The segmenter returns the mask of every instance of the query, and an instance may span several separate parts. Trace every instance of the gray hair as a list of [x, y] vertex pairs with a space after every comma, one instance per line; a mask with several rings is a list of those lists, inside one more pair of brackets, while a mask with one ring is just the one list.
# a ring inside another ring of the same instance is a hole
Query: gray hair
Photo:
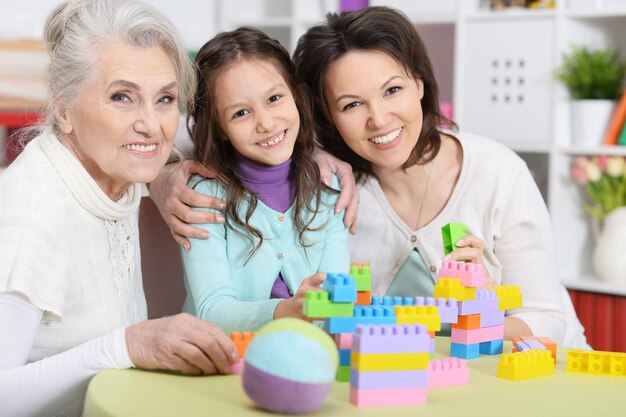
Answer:
[[44, 36], [50, 56], [49, 76], [50, 100], [44, 125], [52, 127], [56, 131], [58, 127], [54, 108], [72, 108], [78, 94], [85, 85], [95, 78], [100, 66], [99, 51], [103, 51], [102, 44], [115, 40], [123, 41], [132, 46], [143, 48], [162, 47], [174, 64], [178, 83], [179, 95], [179, 106], [182, 110], [189, 105], [196, 88], [196, 78], [193, 66], [184, 48], [180, 35], [170, 20], [152, 6], [133, 0], [71, 0], [58, 5], [48, 16], [44, 30]]

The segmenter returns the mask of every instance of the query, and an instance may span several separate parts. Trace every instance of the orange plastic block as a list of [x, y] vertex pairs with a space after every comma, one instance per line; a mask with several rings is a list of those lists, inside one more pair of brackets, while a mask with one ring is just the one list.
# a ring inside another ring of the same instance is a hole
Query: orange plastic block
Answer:
[[568, 353], [566, 370], [569, 372], [584, 373], [599, 375], [621, 376], [626, 377], [626, 353], [601, 351], [587, 351], [571, 349]]
[[439, 278], [436, 285], [434, 287], [434, 297], [437, 298], [447, 298], [445, 299], [453, 298], [459, 301], [473, 300], [476, 296], [476, 288], [472, 287], [466, 287], [461, 285], [461, 280], [454, 278]]
[[474, 315], [460, 316], [459, 315], [457, 323], [453, 323], [451, 326], [458, 329], [469, 330], [480, 329], [480, 314], [472, 314]]
[[490, 286], [485, 288], [496, 291], [496, 295], [499, 299], [499, 310], [505, 310], [517, 308], [521, 307], [522, 303], [522, 295], [519, 286], [507, 285], [502, 285], [498, 286]]
[[355, 305], [371, 305], [371, 291], [357, 291], [357, 299]]
[[256, 333], [250, 332], [231, 332], [230, 337], [231, 341], [234, 343], [237, 350], [240, 358], [244, 358], [247, 348], [251, 341], [255, 337]]
[[441, 330], [441, 318], [439, 314], [437, 306], [394, 306], [395, 314], [398, 325], [405, 324], [420, 324], [426, 326], [427, 331], [437, 331]]

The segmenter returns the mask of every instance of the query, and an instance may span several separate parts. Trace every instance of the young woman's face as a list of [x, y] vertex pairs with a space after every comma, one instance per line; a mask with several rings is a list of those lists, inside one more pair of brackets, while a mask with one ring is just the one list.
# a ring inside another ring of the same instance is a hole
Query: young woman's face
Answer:
[[348, 146], [358, 155], [371, 162], [375, 171], [383, 169], [396, 169], [402, 166], [409, 157], [418, 140], [422, 128], [423, 118], [421, 104], [423, 93], [423, 82], [407, 73], [404, 67], [388, 54], [376, 51], [354, 51], [346, 54], [330, 65], [325, 76], [324, 90], [333, 123]]
[[100, 68], [94, 80], [80, 92], [72, 109], [59, 111], [59, 128], [63, 132], [60, 139], [81, 162], [103, 191], [113, 199], [118, 198], [133, 183], [153, 181], [169, 156], [179, 121], [179, 112], [177, 100], [178, 86], [174, 65], [165, 51], [160, 47], [144, 49], [116, 41], [108, 44], [102, 51]]
[[300, 126], [299, 114], [291, 91], [283, 77], [274, 64], [264, 60], [241, 60], [220, 73], [215, 80], [215, 88], [216, 104], [220, 126], [233, 147], [242, 155], [257, 162], [267, 165], [278, 165], [284, 163], [291, 157]]

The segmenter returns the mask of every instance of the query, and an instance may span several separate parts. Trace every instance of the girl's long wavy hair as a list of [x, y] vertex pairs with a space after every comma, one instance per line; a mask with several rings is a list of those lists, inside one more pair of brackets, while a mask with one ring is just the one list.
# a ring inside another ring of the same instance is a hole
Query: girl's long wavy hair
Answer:
[[372, 163], [358, 155], [347, 146], [333, 123], [324, 91], [325, 78], [330, 65], [351, 51], [378, 51], [389, 55], [402, 65], [408, 73], [422, 80], [424, 85], [424, 95], [421, 101], [423, 113], [423, 124], [419, 139], [402, 168], [406, 169], [417, 164], [424, 164], [435, 158], [441, 146], [438, 126], [444, 124], [457, 128], [456, 124], [444, 116], [439, 109], [438, 86], [426, 48], [413, 24], [400, 12], [390, 7], [368, 7], [357, 11], [338, 14], [329, 12], [326, 24], [311, 27], [299, 40], [293, 56], [298, 76], [310, 86], [314, 101], [314, 114], [318, 140], [325, 149], [335, 156], [351, 164], [358, 181], [374, 174]]
[[[294, 219], [299, 235], [299, 241], [305, 248], [310, 245], [305, 238], [305, 232], [313, 229], [311, 225], [320, 206], [322, 189], [319, 170], [311, 156], [314, 149], [314, 129], [312, 115], [311, 97], [308, 86], [297, 78], [294, 65], [286, 49], [276, 40], [271, 38], [259, 30], [247, 27], [242, 27], [235, 30], [219, 34], [204, 45], [199, 51], [196, 57], [196, 70], [198, 81], [198, 88], [191, 105], [187, 122], [188, 130], [194, 144], [193, 159], [217, 171], [219, 181], [226, 187], [226, 226], [249, 239], [252, 246], [246, 262], [257, 253], [264, 239], [261, 232], [250, 225], [250, 219], [258, 203], [258, 197], [250, 190], [246, 189], [233, 170], [235, 151], [230, 141], [224, 140], [225, 134], [220, 126], [216, 105], [216, 96], [220, 93], [214, 89], [216, 80], [221, 72], [243, 60], [259, 60], [271, 63], [281, 74], [293, 95], [300, 119], [300, 128], [297, 135], [292, 156], [292, 167], [290, 171], [290, 180], [294, 181], [296, 188]], [[243, 218], [241, 217], [242, 205], [246, 200], [249, 204]], [[313, 214], [307, 221], [304, 215], [307, 210]]]

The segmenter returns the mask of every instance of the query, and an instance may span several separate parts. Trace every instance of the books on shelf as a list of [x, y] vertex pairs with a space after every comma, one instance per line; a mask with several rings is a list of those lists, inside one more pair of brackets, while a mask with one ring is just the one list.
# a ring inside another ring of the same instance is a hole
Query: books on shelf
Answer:
[[604, 144], [609, 145], [626, 144], [626, 133], [624, 129], [626, 118], [626, 89], [622, 94], [622, 95], [614, 111], [604, 139]]

